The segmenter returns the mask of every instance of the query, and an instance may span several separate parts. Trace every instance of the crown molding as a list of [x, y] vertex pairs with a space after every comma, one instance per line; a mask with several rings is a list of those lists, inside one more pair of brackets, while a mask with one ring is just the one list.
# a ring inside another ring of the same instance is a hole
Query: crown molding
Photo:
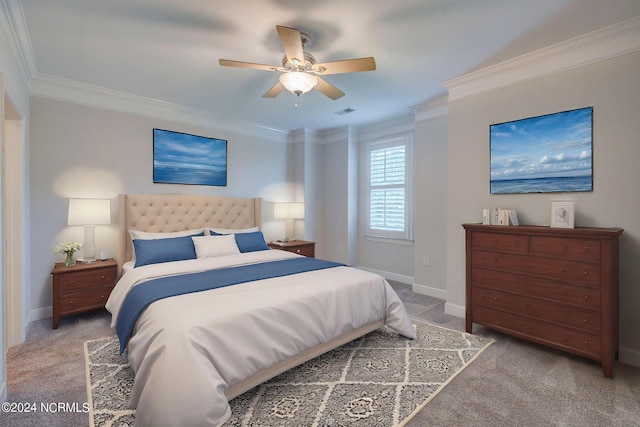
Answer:
[[31, 95], [61, 101], [105, 109], [118, 112], [183, 123], [210, 129], [226, 131], [235, 134], [241, 134], [283, 143], [287, 142], [287, 131], [269, 127], [247, 121], [218, 117], [207, 111], [190, 108], [166, 102], [117, 91], [42, 74], [38, 74], [31, 80]]
[[448, 116], [448, 102], [449, 100], [447, 96], [443, 96], [435, 99], [430, 100], [414, 106], [410, 107], [410, 109], [414, 114], [416, 123], [424, 122]]
[[541, 49], [520, 56], [477, 71], [471, 72], [447, 81], [442, 84], [449, 92], [449, 100], [452, 101], [485, 92], [529, 81], [594, 63], [640, 50], [640, 17], [638, 17]]
[[17, 0], [0, 0], [0, 24], [4, 28], [6, 36], [20, 73], [23, 83], [27, 89], [30, 87], [30, 81], [36, 73], [36, 67], [33, 52], [21, 3]]

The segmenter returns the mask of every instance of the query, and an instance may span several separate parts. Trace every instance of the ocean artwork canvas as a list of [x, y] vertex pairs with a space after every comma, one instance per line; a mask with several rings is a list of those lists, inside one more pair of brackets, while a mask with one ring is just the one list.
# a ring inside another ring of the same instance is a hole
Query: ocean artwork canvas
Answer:
[[225, 140], [159, 129], [153, 129], [153, 183], [183, 184], [217, 186], [227, 186], [227, 141]]
[[496, 194], [571, 192], [584, 192], [593, 190], [593, 170], [592, 147], [593, 125], [593, 107], [588, 107], [497, 124], [490, 125], [490, 146], [491, 168], [490, 193]]

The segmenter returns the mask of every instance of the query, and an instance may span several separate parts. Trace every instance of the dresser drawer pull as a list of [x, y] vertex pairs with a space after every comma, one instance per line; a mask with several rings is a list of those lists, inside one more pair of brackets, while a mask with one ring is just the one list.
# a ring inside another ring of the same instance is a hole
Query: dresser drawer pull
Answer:
[[300, 249], [298, 249], [295, 251], [299, 254], [300, 253]]
[[73, 279], [72, 281], [71, 279], [70, 284], [74, 284], [75, 283]]
[[102, 274], [101, 279], [105, 279], [105, 276], [103, 275]]
[[567, 337], [563, 337], [562, 340], [563, 342], [567, 342], [568, 340], [568, 338]]
[[588, 323], [588, 319], [583, 319], [584, 324], [585, 323]]
[[585, 295], [584, 298], [585, 300], [589, 300], [589, 296], [587, 295]]
[[72, 300], [71, 299], [70, 304], [74, 304], [74, 301]]
[[588, 271], [585, 271], [584, 274], [585, 276], [588, 275]]
[[562, 244], [562, 248], [566, 249], [566, 244]]
[[480, 279], [481, 280], [485, 280], [485, 276], [481, 276]]
[[588, 245], [587, 247], [586, 245], [584, 248], [585, 251], [588, 251], [589, 249]]
[[586, 341], [583, 343], [587, 346], [590, 344], [588, 343], [590, 342]]
[[495, 300], [493, 301], [497, 301], [497, 297], [492, 298]]

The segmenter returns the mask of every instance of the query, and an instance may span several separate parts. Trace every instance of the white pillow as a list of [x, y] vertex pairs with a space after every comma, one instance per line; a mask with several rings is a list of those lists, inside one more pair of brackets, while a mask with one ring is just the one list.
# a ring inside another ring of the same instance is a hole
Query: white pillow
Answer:
[[205, 229], [202, 228], [198, 229], [187, 230], [174, 232], [147, 232], [135, 230], [129, 230], [132, 240], [148, 240], [168, 238], [181, 237], [193, 235], [203, 233]]
[[[189, 236], [204, 233], [204, 227], [199, 229], [195, 229], [173, 232], [147, 232], [131, 229], [129, 231], [132, 241], [132, 247], [133, 245], [133, 240], [151, 240], [169, 238]], [[136, 261], [135, 250], [135, 246], [132, 249], [132, 261]]]
[[231, 234], [249, 233], [252, 232], [259, 231], [258, 227], [245, 228], [241, 229], [234, 229], [216, 228], [212, 228], [208, 227], [204, 229], [208, 232], [204, 233], [207, 234], [212, 235], [211, 232], [224, 235]]
[[239, 254], [241, 253], [236, 243], [234, 234], [227, 234], [229, 235], [213, 236], [192, 236], [197, 258], [208, 258], [229, 255]]

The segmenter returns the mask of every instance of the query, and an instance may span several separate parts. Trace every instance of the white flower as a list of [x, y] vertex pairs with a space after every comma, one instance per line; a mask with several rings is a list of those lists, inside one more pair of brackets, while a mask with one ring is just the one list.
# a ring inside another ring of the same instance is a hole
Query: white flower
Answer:
[[54, 249], [55, 252], [67, 255], [73, 255], [74, 253], [82, 248], [82, 244], [77, 242], [58, 242]]

